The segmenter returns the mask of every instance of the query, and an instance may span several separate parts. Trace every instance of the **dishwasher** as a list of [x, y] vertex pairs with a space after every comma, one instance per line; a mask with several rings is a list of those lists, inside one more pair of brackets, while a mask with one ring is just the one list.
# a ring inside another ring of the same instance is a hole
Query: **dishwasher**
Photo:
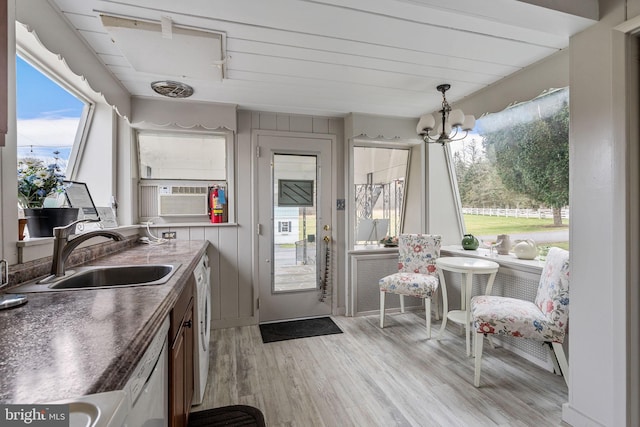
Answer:
[[123, 426], [128, 427], [166, 427], [168, 423], [168, 349], [169, 318], [167, 315], [162, 325], [135, 369], [125, 388], [128, 395], [130, 408]]

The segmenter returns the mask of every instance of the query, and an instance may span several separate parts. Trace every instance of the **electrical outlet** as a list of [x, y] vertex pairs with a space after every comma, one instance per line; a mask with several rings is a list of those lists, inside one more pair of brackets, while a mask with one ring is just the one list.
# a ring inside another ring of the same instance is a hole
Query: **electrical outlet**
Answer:
[[176, 232], [174, 231], [168, 231], [166, 232], [162, 232], [162, 238], [167, 239], [176, 239]]

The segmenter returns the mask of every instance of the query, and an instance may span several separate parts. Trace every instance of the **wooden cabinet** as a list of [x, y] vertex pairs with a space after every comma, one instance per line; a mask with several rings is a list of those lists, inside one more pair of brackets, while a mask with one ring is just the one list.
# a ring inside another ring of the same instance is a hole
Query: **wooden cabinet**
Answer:
[[186, 427], [194, 391], [193, 361], [194, 339], [193, 317], [194, 313], [194, 295], [195, 279], [191, 274], [188, 282], [172, 311], [170, 317], [171, 324], [169, 334], [171, 345], [169, 372], [169, 427]]

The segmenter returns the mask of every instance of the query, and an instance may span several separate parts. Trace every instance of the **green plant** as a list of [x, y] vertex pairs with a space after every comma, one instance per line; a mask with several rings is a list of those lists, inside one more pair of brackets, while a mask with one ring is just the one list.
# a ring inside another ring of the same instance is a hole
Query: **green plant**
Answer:
[[19, 204], [24, 208], [38, 208], [42, 207], [46, 197], [52, 194], [63, 192], [63, 184], [64, 174], [61, 173], [60, 168], [57, 163], [53, 163], [47, 166], [40, 160], [27, 158], [18, 162], [17, 179], [18, 177], [18, 194]]
[[386, 236], [380, 240], [380, 243], [384, 245], [390, 246], [394, 246], [398, 245], [398, 237], [396, 236]]

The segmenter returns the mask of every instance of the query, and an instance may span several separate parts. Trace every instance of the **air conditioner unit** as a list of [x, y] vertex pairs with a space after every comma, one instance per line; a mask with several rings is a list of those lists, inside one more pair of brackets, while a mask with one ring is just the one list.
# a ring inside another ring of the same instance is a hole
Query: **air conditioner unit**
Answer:
[[207, 201], [208, 193], [208, 187], [204, 186], [158, 186], [158, 216], [191, 216], [208, 215], [208, 205]]

